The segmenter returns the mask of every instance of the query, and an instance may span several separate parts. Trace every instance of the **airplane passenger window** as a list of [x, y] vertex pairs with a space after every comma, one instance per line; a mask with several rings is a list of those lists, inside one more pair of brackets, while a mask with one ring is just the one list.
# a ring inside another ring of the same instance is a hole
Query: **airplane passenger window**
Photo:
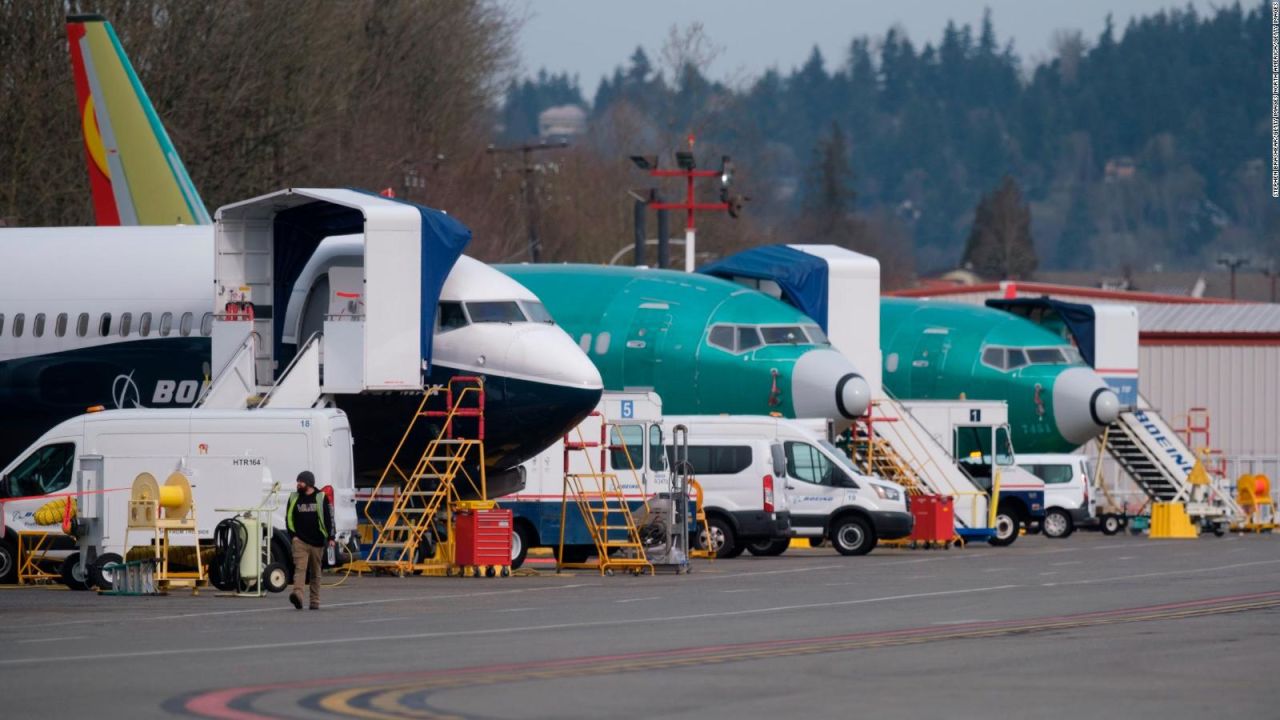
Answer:
[[80, 313], [77, 319], [76, 333], [78, 337], [84, 337], [88, 334], [89, 318], [89, 313]]
[[0, 336], [3, 336], [4, 322], [5, 317], [3, 313], [0, 313]]
[[485, 302], [472, 302], [466, 303], [466, 309], [472, 323], [500, 322], [509, 323], [524, 322], [526, 319], [517, 302], [513, 301], [487, 301]]
[[171, 333], [173, 321], [173, 313], [169, 312], [165, 312], [161, 316], [159, 323], [158, 331], [160, 336], [165, 337]]
[[213, 313], [205, 313], [201, 321], [200, 331], [203, 336], [211, 336], [213, 324]]
[[33, 336], [38, 338], [43, 336], [45, 328], [45, 323], [46, 317], [44, 313], [39, 313], [34, 316], [33, 331]]
[[598, 355], [603, 355], [607, 354], [610, 346], [611, 332], [605, 331], [597, 335], [595, 343], [595, 353]]
[[56, 317], [54, 331], [56, 337], [62, 337], [66, 334], [68, 322], [68, 313], [61, 313]]
[[193, 320], [193, 313], [187, 312], [181, 316], [180, 323], [180, 334], [184, 337], [189, 336], [192, 330]]
[[732, 352], [734, 351], [734, 327], [723, 325], [717, 325], [711, 328], [708, 338], [708, 343], [713, 346]]
[[129, 334], [132, 327], [132, 313], [126, 312], [121, 315], [118, 329], [120, 337], [127, 337]]
[[521, 301], [526, 314], [531, 322], [554, 324], [554, 319], [541, 302], [533, 301]]
[[99, 326], [99, 336], [104, 337], [110, 335], [111, 327], [111, 313], [103, 313], [101, 316]]
[[35, 451], [6, 476], [0, 484], [0, 498], [8, 498], [48, 494], [65, 489], [71, 483], [75, 452], [75, 443], [58, 443], [45, 446]]
[[1026, 351], [1027, 356], [1031, 364], [1062, 364], [1064, 360], [1063, 356], [1058, 348], [1033, 348]]
[[439, 305], [439, 312], [440, 316], [439, 321], [441, 331], [445, 331], [463, 327], [468, 324], [467, 319], [463, 311], [461, 303], [455, 302], [441, 302]]
[[983, 350], [982, 359], [983, 364], [993, 368], [1002, 370], [1005, 369], [1004, 354], [1005, 352], [1003, 348], [989, 347]]
[[148, 312], [141, 313], [139, 320], [139, 334], [144, 337], [148, 337], [151, 331], [152, 317], [152, 313]]
[[25, 313], [18, 313], [14, 316], [12, 328], [12, 335], [15, 337], [21, 337], [23, 333], [25, 324]]
[[1011, 370], [1019, 368], [1028, 364], [1027, 358], [1023, 350], [1014, 348], [1008, 350], [1007, 361], [1007, 368]]
[[818, 325], [807, 325], [803, 328], [808, 334], [810, 341], [814, 344], [826, 345], [830, 343], [829, 338]]
[[737, 351], [741, 352], [754, 349], [763, 345], [759, 332], [755, 327], [737, 327]]

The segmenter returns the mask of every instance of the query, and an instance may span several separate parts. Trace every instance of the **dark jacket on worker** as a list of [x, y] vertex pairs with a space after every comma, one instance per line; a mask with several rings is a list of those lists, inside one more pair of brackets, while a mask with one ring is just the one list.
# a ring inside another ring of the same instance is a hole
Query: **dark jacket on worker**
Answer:
[[325, 493], [317, 490], [310, 495], [295, 492], [291, 494], [288, 502], [286, 519], [290, 537], [296, 537], [312, 547], [324, 547], [332, 534], [332, 530], [334, 526], [332, 510]]

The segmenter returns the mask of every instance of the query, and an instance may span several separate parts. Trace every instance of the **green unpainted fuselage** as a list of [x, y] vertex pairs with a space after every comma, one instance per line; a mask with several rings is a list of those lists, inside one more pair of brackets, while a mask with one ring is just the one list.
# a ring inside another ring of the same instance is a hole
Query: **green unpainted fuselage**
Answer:
[[[607, 389], [653, 388], [662, 396], [665, 412], [675, 414], [776, 414], [794, 418], [798, 412], [791, 381], [799, 360], [814, 350], [834, 354], [813, 321], [796, 309], [759, 292], [720, 279], [668, 270], [562, 264], [558, 265], [498, 265], [501, 270], [536, 293], [554, 317], [597, 365]], [[733, 328], [715, 338], [738, 337], [738, 328], [801, 328], [791, 342], [729, 349], [709, 341], [716, 326]]]
[[[1023, 452], [1068, 452], [1082, 444], [1063, 437], [1058, 418], [1089, 413], [1089, 393], [1053, 391], [1063, 373], [1074, 370], [1073, 383], [1083, 370], [1092, 372], [1071, 345], [1058, 336], [1022, 318], [991, 308], [944, 302], [886, 298], [881, 299], [881, 347], [884, 365], [883, 383], [888, 391], [900, 399], [977, 399], [1006, 401], [1016, 450]], [[1033, 347], [1040, 360], [1019, 365]], [[1054, 348], [1061, 360], [1051, 362]], [[1054, 408], [1057, 402], [1071, 407]]]

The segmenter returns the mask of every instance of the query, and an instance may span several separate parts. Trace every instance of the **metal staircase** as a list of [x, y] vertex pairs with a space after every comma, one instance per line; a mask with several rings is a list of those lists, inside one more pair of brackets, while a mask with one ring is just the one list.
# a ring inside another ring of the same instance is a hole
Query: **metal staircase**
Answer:
[[[366, 519], [377, 528], [376, 536], [365, 560], [353, 564], [353, 569], [403, 575], [414, 572], [429, 575], [449, 575], [453, 569], [455, 552], [452, 522], [454, 511], [461, 509], [485, 509], [493, 504], [486, 498], [483, 435], [484, 394], [481, 378], [459, 376], [451, 379], [447, 386], [428, 389], [387, 466], [372, 490], [364, 511]], [[439, 429], [416, 457], [410, 449], [419, 422], [425, 422]], [[385, 518], [376, 518], [377, 500], [387, 488], [394, 490], [391, 508]], [[459, 489], [461, 484], [477, 500], [461, 501]], [[461, 428], [465, 424], [472, 424], [474, 433]]]
[[1186, 504], [1188, 515], [1194, 520], [1207, 524], [1226, 522], [1241, 517], [1244, 513], [1229, 493], [1215, 487], [1205, 470], [1201, 459], [1140, 395], [1138, 405], [1133, 411], [1123, 412], [1107, 430], [1106, 449], [1137, 487], [1153, 502], [1180, 502]]
[[[615, 570], [654, 574], [654, 565], [647, 559], [642, 538], [623, 487], [616, 473], [604, 471], [609, 447], [607, 440], [608, 426], [602, 419], [600, 441], [586, 441], [579, 427], [576, 431], [578, 438], [572, 442], [567, 436], [564, 443], [565, 470], [560, 521], [561, 531], [557, 554], [557, 571], [564, 568], [596, 569], [603, 575], [612, 575]], [[597, 562], [591, 563], [566, 556], [564, 533], [570, 502], [576, 506], [593, 541]], [[587, 472], [576, 472], [572, 461], [574, 453], [581, 453], [585, 458]], [[598, 464], [592, 461], [593, 451], [599, 451]], [[647, 500], [642, 500], [648, 511]]]
[[958, 529], [972, 530], [985, 529], [989, 526], [988, 496], [954, 461], [951, 455], [912, 414], [907, 407], [892, 397], [882, 397], [874, 400], [867, 417], [854, 433], [853, 458], [877, 475], [903, 485], [911, 495], [949, 495], [955, 498], [955, 517]]

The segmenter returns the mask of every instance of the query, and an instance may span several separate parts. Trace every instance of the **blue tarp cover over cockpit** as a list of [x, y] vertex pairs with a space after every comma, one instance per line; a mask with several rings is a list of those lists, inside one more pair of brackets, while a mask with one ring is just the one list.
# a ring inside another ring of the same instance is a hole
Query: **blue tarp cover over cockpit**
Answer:
[[781, 289], [784, 301], [796, 307], [818, 323], [824, 331], [828, 331], [828, 265], [824, 259], [785, 245], [772, 245], [748, 249], [699, 268], [698, 272], [729, 280], [741, 277], [776, 282]]
[[[364, 233], [365, 219], [360, 209], [324, 201], [316, 201], [278, 212], [274, 219], [273, 288], [273, 330], [275, 347], [281, 348], [285, 310], [295, 282], [324, 237]], [[397, 202], [417, 208], [421, 217], [421, 305], [422, 309], [421, 356], [428, 369], [431, 361], [435, 311], [445, 280], [472, 237], [472, 231], [462, 223], [442, 211], [396, 199], [383, 197], [355, 188], [352, 189], [389, 202]]]
[[1071, 337], [1063, 339], [1072, 339], [1084, 360], [1090, 367], [1095, 367], [1095, 314], [1091, 305], [1065, 302], [1046, 297], [1034, 298], [990, 299], [985, 302], [987, 306], [1023, 317], [1056, 333], [1064, 327]]

